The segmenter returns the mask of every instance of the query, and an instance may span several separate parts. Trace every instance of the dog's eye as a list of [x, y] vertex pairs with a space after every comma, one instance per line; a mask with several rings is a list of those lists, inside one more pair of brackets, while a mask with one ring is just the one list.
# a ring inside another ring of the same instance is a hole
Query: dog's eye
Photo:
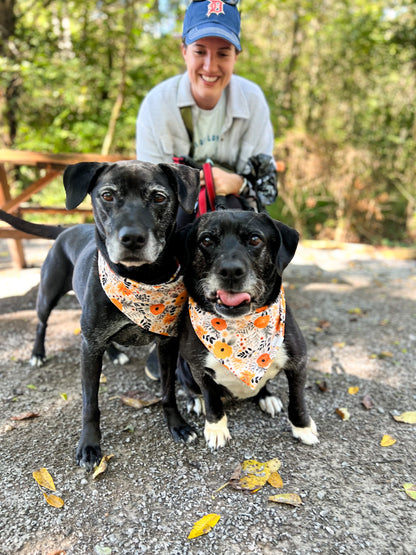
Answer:
[[200, 244], [204, 247], [208, 248], [209, 247], [213, 244], [213, 241], [210, 236], [203, 236], [200, 241]]
[[114, 196], [112, 192], [110, 191], [104, 191], [102, 194], [102, 198], [107, 202], [111, 202], [114, 200]]
[[164, 194], [159, 192], [155, 192], [153, 196], [153, 201], [158, 204], [165, 202], [166, 198], [168, 198]]
[[259, 246], [262, 242], [262, 238], [255, 234], [253, 234], [249, 237], [249, 241], [248, 241], [251, 246]]

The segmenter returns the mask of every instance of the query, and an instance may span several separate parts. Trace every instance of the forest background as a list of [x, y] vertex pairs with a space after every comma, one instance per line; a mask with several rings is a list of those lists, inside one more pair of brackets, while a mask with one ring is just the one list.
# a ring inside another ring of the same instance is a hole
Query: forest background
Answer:
[[[280, 177], [279, 198], [268, 212], [296, 228], [306, 237], [381, 244], [412, 244], [416, 239], [416, 2], [409, 0], [242, 0], [242, 50], [235, 71], [261, 85], [269, 104], [276, 138], [275, 157], [285, 163], [286, 169]], [[140, 103], [148, 91], [161, 81], [186, 69], [180, 51], [180, 32], [187, 2], [182, 0], [0, 0], [0, 147], [58, 153], [77, 152], [113, 153], [134, 158], [135, 122]], [[58, 180], [32, 198], [31, 202], [55, 206], [64, 203], [62, 181]], [[33, 167], [10, 168], [12, 191], [17, 194], [35, 176]]]

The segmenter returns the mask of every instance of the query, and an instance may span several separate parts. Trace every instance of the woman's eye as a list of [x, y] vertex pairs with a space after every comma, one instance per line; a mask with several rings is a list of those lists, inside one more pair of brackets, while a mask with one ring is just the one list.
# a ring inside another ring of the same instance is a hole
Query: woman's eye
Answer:
[[102, 193], [102, 198], [107, 202], [112, 202], [114, 200], [114, 196], [113, 193], [109, 191], [106, 191]]
[[153, 197], [153, 201], [158, 204], [161, 203], [163, 203], [166, 199], [167, 198], [164, 194], [160, 193], [155, 193]]
[[254, 234], [250, 236], [249, 240], [249, 244], [252, 246], [257, 246], [261, 244], [262, 243], [262, 239], [257, 235]]

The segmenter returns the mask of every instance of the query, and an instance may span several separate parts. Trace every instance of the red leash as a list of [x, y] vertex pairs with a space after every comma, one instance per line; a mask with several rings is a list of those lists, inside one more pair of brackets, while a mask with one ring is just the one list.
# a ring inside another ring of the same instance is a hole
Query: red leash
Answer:
[[205, 182], [205, 186], [202, 186], [198, 197], [197, 217], [204, 213], [208, 211], [215, 211], [215, 190], [213, 177], [212, 172], [212, 167], [210, 163], [203, 163], [203, 170]]

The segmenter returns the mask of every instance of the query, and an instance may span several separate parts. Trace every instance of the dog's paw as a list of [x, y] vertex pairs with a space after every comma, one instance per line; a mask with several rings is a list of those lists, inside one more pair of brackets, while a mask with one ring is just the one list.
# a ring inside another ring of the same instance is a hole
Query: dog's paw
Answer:
[[90, 446], [90, 445], [84, 446], [80, 444], [79, 445], [76, 452], [76, 462], [80, 467], [85, 469], [88, 472], [92, 471], [99, 464], [101, 460], [101, 449], [99, 445]]
[[194, 398], [190, 398], [187, 402], [187, 412], [190, 413], [194, 412], [198, 417], [202, 415], [205, 415], [205, 403], [203, 398], [201, 397], [192, 397]]
[[41, 355], [32, 355], [29, 361], [30, 366], [35, 367], [39, 367], [43, 366], [46, 360], [46, 357]]
[[113, 364], [116, 365], [124, 365], [128, 363], [130, 359], [129, 358], [126, 354], [120, 351], [118, 354], [111, 359]]
[[216, 449], [225, 446], [227, 442], [231, 439], [231, 436], [227, 424], [227, 417], [226, 415], [219, 421], [215, 423], [210, 422], [206, 420], [205, 425], [204, 434], [207, 444], [210, 449]]
[[197, 434], [193, 428], [187, 424], [186, 425], [171, 427], [170, 431], [174, 441], [178, 442], [181, 441], [185, 443], [189, 443], [193, 442], [197, 438]]
[[292, 428], [292, 434], [295, 438], [308, 445], [313, 445], [319, 443], [318, 434], [317, 428], [315, 423], [311, 417], [309, 426], [303, 428], [297, 427], [291, 424]]
[[259, 406], [262, 411], [268, 413], [271, 417], [275, 417], [279, 413], [280, 413], [283, 408], [283, 404], [279, 398], [273, 395], [267, 395], [267, 396], [259, 400]]

